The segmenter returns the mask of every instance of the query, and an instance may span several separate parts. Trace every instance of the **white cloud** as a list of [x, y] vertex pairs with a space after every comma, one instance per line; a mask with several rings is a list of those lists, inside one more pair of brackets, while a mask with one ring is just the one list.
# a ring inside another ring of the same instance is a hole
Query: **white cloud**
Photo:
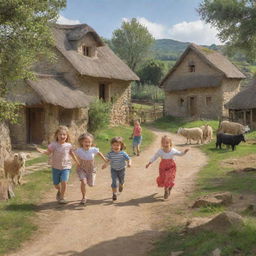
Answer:
[[[142, 25], [146, 26], [149, 31], [155, 39], [164, 39], [162, 38], [172, 39], [185, 42], [192, 42], [203, 45], [209, 45], [214, 43], [217, 44], [221, 44], [221, 43], [217, 36], [217, 30], [209, 25], [200, 20], [189, 22], [185, 21], [174, 25], [170, 27], [165, 26], [161, 24], [152, 22], [143, 17], [138, 17], [137, 19]], [[123, 18], [124, 21], [130, 21], [126, 18]]]
[[57, 21], [58, 24], [73, 25], [77, 24], [81, 24], [82, 23], [78, 20], [75, 20], [69, 19], [61, 15], [59, 15], [59, 17]]

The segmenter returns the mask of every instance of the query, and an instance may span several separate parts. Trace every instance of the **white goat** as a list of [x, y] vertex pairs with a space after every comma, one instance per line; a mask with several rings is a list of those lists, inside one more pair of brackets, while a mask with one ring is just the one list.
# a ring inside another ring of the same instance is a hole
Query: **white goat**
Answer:
[[203, 133], [203, 141], [207, 143], [211, 142], [213, 135], [213, 130], [211, 126], [207, 124], [200, 127], [202, 129]]
[[226, 133], [234, 135], [244, 134], [246, 132], [250, 131], [250, 128], [239, 123], [226, 121], [222, 121], [220, 125], [220, 128], [218, 129], [218, 133]]

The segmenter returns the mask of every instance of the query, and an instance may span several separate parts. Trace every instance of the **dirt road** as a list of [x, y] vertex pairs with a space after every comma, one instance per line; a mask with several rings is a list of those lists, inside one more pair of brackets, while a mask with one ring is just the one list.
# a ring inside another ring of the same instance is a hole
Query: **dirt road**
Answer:
[[[112, 203], [111, 196], [110, 182], [111, 182], [109, 170], [98, 170], [97, 177], [97, 186], [88, 190], [88, 203], [84, 208], [79, 205], [80, 194], [79, 187], [79, 183], [76, 179], [69, 184], [68, 193], [69, 205], [59, 206], [54, 200], [55, 192], [48, 193], [39, 206], [38, 211], [40, 221], [39, 224], [39, 230], [31, 241], [26, 242], [21, 250], [15, 253], [9, 255], [22, 256], [55, 256], [59, 255], [78, 256], [141, 256], [146, 255], [152, 244], [163, 232], [165, 222], [169, 209], [175, 209], [186, 202], [186, 194], [192, 190], [195, 175], [206, 162], [206, 157], [196, 147], [192, 147], [188, 154], [182, 157], [176, 157], [177, 167], [177, 172], [176, 185], [172, 192], [170, 200], [163, 202], [163, 189], [157, 188], [155, 181], [158, 170], [158, 161], [152, 165], [149, 169], [145, 169], [145, 165], [151, 156], [159, 149], [161, 136], [166, 133], [155, 131], [157, 139], [147, 150], [142, 153], [140, 157], [134, 157], [132, 168], [127, 169], [126, 184], [124, 191], [119, 195], [117, 203]], [[183, 149], [178, 145], [184, 143], [184, 138], [171, 134], [177, 149]]]

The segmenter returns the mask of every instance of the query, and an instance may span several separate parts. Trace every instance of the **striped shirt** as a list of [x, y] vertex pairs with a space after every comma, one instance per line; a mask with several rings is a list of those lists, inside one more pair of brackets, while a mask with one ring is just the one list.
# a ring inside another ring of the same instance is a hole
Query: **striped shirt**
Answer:
[[110, 165], [112, 169], [119, 170], [124, 169], [126, 166], [126, 161], [130, 160], [130, 158], [127, 153], [123, 151], [118, 152], [110, 151], [106, 156], [106, 158], [110, 161]]

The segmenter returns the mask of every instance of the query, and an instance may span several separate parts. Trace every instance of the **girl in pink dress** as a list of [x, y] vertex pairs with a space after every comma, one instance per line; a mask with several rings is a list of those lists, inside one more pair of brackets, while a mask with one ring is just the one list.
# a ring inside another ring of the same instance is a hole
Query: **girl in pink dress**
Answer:
[[132, 137], [133, 141], [132, 145], [133, 143], [133, 151], [134, 155], [135, 155], [139, 156], [140, 154], [140, 145], [142, 141], [142, 129], [140, 125], [140, 123], [137, 119], [135, 122], [134, 120], [134, 127]]
[[185, 155], [189, 150], [190, 149], [186, 149], [182, 152], [179, 151], [172, 147], [172, 142], [171, 138], [166, 135], [162, 137], [161, 142], [161, 149], [159, 149], [146, 166], [147, 169], [155, 160], [156, 160], [160, 157], [161, 157], [161, 161], [159, 167], [159, 175], [156, 180], [158, 185], [158, 187], [164, 187], [164, 199], [167, 199], [170, 195], [171, 190], [175, 183], [174, 184], [176, 173], [176, 164], [173, 159], [175, 155], [181, 156]]

